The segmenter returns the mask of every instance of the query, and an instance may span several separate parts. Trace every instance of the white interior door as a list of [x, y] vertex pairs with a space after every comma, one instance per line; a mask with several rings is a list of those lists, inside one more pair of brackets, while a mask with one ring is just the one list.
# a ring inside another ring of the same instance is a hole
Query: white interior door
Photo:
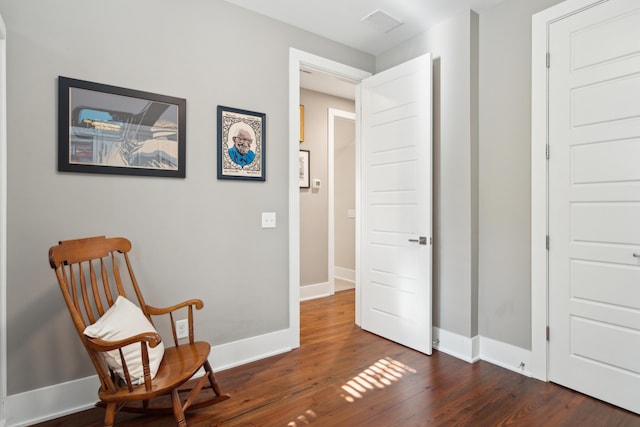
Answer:
[[432, 100], [431, 55], [427, 54], [363, 80], [361, 84], [361, 192], [362, 202], [361, 225], [361, 328], [427, 354], [432, 352], [432, 247], [431, 243], [432, 217]]
[[549, 376], [550, 380], [640, 414], [640, 49], [640, 3], [636, 0], [611, 0], [551, 24], [549, 28], [549, 237]]

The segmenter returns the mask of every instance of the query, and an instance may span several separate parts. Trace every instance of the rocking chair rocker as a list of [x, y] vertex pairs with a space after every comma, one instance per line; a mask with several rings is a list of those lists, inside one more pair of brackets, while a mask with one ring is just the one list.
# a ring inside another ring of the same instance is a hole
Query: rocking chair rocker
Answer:
[[[167, 308], [157, 308], [146, 304], [134, 275], [128, 254], [131, 248], [131, 242], [124, 238], [107, 238], [101, 236], [81, 239], [63, 241], [49, 250], [50, 265], [54, 270], [65, 301], [79, 336], [96, 370], [100, 380], [98, 405], [106, 408], [104, 427], [113, 427], [116, 411], [153, 414], [173, 414], [178, 427], [187, 427], [184, 411], [198, 409], [229, 399], [228, 395], [222, 393], [208, 360], [210, 344], [194, 340], [193, 309], [202, 309], [203, 302], [195, 298]], [[156, 331], [151, 316], [167, 315], [173, 335], [174, 347], [164, 348], [161, 337]], [[178, 340], [173, 315], [179, 309], [188, 313], [188, 339]], [[193, 387], [182, 389], [202, 367], [204, 375], [189, 383]], [[162, 399], [164, 406], [151, 404], [155, 398], [169, 395], [170, 399]], [[211, 396], [198, 398], [202, 392]], [[179, 393], [186, 393], [184, 400]], [[129, 301], [137, 301], [137, 305]]]

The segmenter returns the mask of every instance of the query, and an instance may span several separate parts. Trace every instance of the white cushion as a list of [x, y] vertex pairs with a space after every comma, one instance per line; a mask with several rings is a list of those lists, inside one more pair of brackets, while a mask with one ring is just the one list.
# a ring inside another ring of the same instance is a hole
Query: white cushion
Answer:
[[[84, 330], [85, 335], [93, 338], [97, 338], [108, 341], [115, 341], [131, 337], [144, 332], [156, 332], [155, 328], [142, 312], [140, 308], [122, 296], [118, 296], [114, 305], [107, 310], [101, 318]], [[144, 384], [144, 375], [142, 363], [140, 342], [126, 346], [122, 349], [131, 380], [135, 384]], [[152, 378], [156, 375], [159, 366], [164, 354], [164, 346], [162, 342], [154, 348], [148, 347], [150, 373]], [[105, 361], [121, 378], [125, 377], [118, 349], [102, 353]]]

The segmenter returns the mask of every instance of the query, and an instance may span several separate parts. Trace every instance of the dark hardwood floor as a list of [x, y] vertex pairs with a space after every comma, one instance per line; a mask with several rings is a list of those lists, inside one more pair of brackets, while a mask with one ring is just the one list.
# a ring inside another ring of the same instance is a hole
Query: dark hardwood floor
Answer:
[[[283, 426], [298, 427], [310, 424], [320, 426], [484, 426], [640, 426], [640, 416], [553, 384], [531, 379], [485, 362], [470, 364], [437, 351], [427, 356], [363, 331], [354, 325], [354, 290], [340, 292], [332, 297], [303, 302], [301, 306], [301, 347], [297, 350], [217, 373], [224, 392], [231, 393], [231, 399], [208, 408], [190, 413], [187, 417], [188, 426]], [[99, 407], [39, 424], [40, 427], [65, 426], [102, 426], [104, 412]], [[158, 417], [117, 414], [115, 426], [174, 426], [172, 416]]]

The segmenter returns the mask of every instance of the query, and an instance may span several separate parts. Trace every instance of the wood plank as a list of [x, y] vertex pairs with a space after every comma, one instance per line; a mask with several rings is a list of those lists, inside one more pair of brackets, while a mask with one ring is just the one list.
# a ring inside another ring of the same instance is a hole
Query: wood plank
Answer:
[[[354, 290], [341, 291], [334, 296], [301, 303], [301, 347], [290, 352], [217, 373], [217, 377], [224, 391], [231, 394], [231, 399], [214, 406], [187, 414], [187, 424], [193, 427], [216, 426], [285, 426], [298, 427], [307, 425], [364, 426], [480, 425], [553, 426], [594, 425], [640, 426], [640, 416], [553, 384], [531, 379], [483, 361], [471, 364], [437, 351], [427, 356], [364, 331], [354, 325]], [[38, 424], [42, 427], [84, 427], [101, 426], [104, 414], [102, 409], [97, 408]], [[162, 427], [175, 425], [172, 417], [139, 416], [119, 413], [116, 417], [116, 426], [147, 426]]]

